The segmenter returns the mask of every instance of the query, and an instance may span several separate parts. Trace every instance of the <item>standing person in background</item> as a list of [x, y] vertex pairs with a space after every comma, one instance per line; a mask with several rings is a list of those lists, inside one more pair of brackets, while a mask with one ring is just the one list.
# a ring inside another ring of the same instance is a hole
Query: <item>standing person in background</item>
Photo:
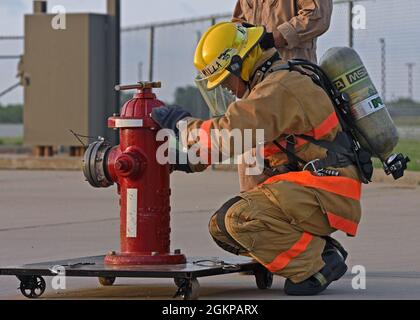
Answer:
[[233, 15], [233, 21], [236, 22], [265, 26], [268, 32], [272, 33], [275, 46], [279, 50], [282, 57], [285, 60], [297, 58], [305, 59], [315, 63], [317, 62], [316, 50], [317, 46], [317, 38], [326, 32], [330, 25], [333, 5], [332, 0], [238, 0]]
[[[333, 4], [333, 0], [238, 0], [233, 15], [232, 22], [244, 23], [259, 26], [264, 26], [268, 32], [268, 39], [269, 46], [276, 46], [283, 60], [296, 59], [305, 59], [317, 64], [317, 38], [326, 32], [329, 28], [332, 14]], [[246, 175], [246, 170], [249, 166], [240, 162], [238, 166], [241, 193], [252, 189], [267, 178], [265, 175]]]

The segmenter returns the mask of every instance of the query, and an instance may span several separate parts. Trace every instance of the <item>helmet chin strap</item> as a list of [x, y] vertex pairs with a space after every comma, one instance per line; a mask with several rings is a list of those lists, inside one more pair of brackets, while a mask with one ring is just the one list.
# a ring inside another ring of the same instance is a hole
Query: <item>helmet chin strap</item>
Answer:
[[[249, 90], [251, 89], [251, 86], [250, 81], [246, 81], [242, 78], [241, 74], [243, 65], [243, 60], [240, 56], [236, 55], [234, 56], [233, 56], [230, 64], [228, 68], [227, 69], [231, 74], [235, 76], [239, 79], [244, 82]], [[235, 96], [238, 97], [238, 88], [236, 88]]]
[[241, 78], [242, 67], [243, 65], [243, 60], [240, 56], [236, 55], [232, 57], [230, 64], [227, 68], [228, 71], [239, 78]]

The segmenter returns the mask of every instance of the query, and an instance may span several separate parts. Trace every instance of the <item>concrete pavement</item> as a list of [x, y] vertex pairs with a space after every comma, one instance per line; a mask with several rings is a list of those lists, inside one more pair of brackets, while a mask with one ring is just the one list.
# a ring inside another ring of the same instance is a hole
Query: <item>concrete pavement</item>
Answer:
[[[118, 198], [114, 187], [107, 189], [92, 189], [84, 180], [81, 172], [41, 171], [0, 171], [0, 266], [12, 265], [103, 254], [111, 250], [118, 250], [119, 242]], [[340, 281], [335, 283], [323, 294], [312, 299], [420, 299], [420, 187], [414, 185], [378, 184], [365, 186], [363, 198], [364, 215], [358, 238], [348, 238], [340, 233], [336, 235], [350, 253], [348, 274]], [[192, 175], [174, 174], [172, 180], [172, 248], [182, 248], [187, 255], [227, 256], [212, 241], [207, 231], [208, 219], [225, 201], [236, 194], [238, 188], [236, 174], [232, 172], [209, 172]], [[44, 298], [101, 298], [170, 299], [176, 290], [172, 281], [167, 279], [118, 279], [113, 287], [100, 287], [96, 279], [68, 278], [66, 291], [54, 291], [49, 285]], [[200, 279], [202, 299], [291, 299], [282, 293], [283, 280], [279, 277], [275, 278], [273, 289], [266, 291], [257, 290], [252, 276], [229, 275]], [[0, 299], [22, 299], [17, 291], [18, 281], [13, 277], [0, 277]], [[361, 264], [367, 271], [366, 290], [353, 290], [351, 268]]]

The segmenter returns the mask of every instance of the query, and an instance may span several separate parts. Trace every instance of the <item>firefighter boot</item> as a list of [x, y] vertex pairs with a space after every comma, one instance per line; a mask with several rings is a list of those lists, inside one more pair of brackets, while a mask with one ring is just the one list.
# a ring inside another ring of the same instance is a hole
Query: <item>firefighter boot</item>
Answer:
[[306, 280], [296, 284], [287, 279], [284, 286], [284, 290], [287, 295], [300, 296], [309, 296], [318, 294], [325, 290], [332, 282], [341, 278], [347, 272], [347, 266], [345, 262], [347, 257], [347, 253], [338, 242], [331, 238], [326, 238], [326, 245], [322, 254], [325, 265], [321, 270]]

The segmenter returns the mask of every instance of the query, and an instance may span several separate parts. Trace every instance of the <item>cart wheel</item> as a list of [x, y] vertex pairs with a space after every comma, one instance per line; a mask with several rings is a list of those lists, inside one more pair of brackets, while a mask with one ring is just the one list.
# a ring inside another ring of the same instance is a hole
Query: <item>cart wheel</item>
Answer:
[[44, 279], [40, 276], [26, 276], [24, 277], [19, 277], [17, 278], [21, 281], [19, 289], [24, 296], [31, 299], [35, 299], [41, 297], [41, 296], [45, 291], [46, 287], [46, 283]]
[[186, 281], [188, 281], [188, 279], [182, 278], [174, 278], [174, 282], [177, 287], [180, 288], [183, 286]]
[[200, 286], [198, 281], [196, 278], [192, 279], [184, 278], [174, 278], [174, 282], [178, 287], [178, 289], [174, 296], [174, 298], [178, 297], [182, 297], [184, 301], [185, 300], [197, 300], [199, 297], [199, 292]]
[[263, 267], [255, 269], [255, 273], [254, 271], [257, 287], [261, 290], [263, 290], [270, 289], [273, 283], [273, 274]]
[[103, 286], [111, 286], [115, 283], [116, 277], [98, 277], [99, 283]]
[[186, 281], [186, 286], [183, 295], [183, 300], [198, 300], [200, 287], [198, 280], [194, 278], [195, 279], [193, 279]]

